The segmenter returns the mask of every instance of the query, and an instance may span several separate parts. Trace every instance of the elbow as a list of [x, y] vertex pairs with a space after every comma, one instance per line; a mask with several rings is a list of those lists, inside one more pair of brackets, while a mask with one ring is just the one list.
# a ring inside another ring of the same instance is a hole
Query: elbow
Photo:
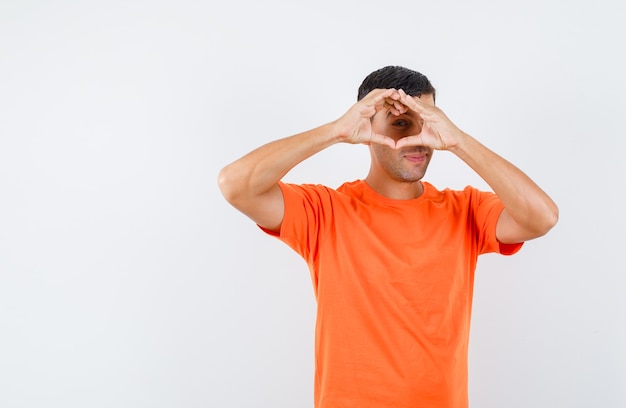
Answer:
[[237, 198], [237, 191], [236, 187], [237, 183], [234, 176], [230, 164], [220, 170], [217, 180], [218, 187], [226, 201], [230, 203], [231, 205], [235, 203]]
[[559, 210], [557, 205], [553, 203], [553, 207], [552, 212], [550, 229], [556, 225], [558, 221], [559, 217]]
[[502, 214], [497, 226], [496, 236], [501, 243], [509, 243], [509, 244], [527, 241], [541, 237], [545, 235], [555, 226], [558, 221], [559, 215], [558, 207], [552, 202], [542, 205], [533, 207], [532, 211], [528, 211], [522, 218], [515, 218], [512, 213], [505, 209]]
[[525, 230], [522, 241], [525, 241], [541, 237], [545, 235], [557, 224], [559, 216], [559, 211], [557, 206], [551, 202], [540, 210], [538, 209], [528, 215], [525, 222], [518, 224]]
[[555, 203], [551, 203], [543, 212], [539, 222], [537, 224], [536, 231], [538, 236], [542, 236], [546, 234], [557, 224], [559, 217], [559, 210]]

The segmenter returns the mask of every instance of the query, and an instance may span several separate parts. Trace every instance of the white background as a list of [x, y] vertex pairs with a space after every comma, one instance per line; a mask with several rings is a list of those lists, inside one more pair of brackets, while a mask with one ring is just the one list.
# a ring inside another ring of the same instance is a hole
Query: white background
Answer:
[[[460, 127], [523, 169], [554, 198], [560, 208], [560, 222], [546, 237], [530, 242], [514, 257], [484, 255], [478, 264], [470, 355], [470, 398], [473, 407], [626, 407], [626, 318], [624, 113], [626, 109], [624, 1], [525, 0], [516, 2], [460, 1], [229, 1], [85, 1], [1, 0], [0, 11], [0, 407], [312, 407], [315, 302], [305, 263], [284, 244], [267, 236], [223, 200], [215, 184], [219, 168], [261, 144], [337, 119], [355, 101], [357, 88], [365, 75], [385, 65], [403, 65], [427, 74], [438, 91], [438, 104]], [[287, 181], [338, 184], [366, 176], [370, 156], [364, 146], [333, 146], [290, 172]], [[445, 151], [436, 154], [425, 179], [440, 187], [486, 186], [463, 163]]]

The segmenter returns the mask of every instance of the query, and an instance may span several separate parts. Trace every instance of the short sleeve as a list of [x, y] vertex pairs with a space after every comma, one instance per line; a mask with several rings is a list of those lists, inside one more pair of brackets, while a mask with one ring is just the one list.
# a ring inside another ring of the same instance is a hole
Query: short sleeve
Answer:
[[476, 226], [479, 233], [479, 253], [486, 253], [493, 252], [505, 255], [512, 255], [519, 251], [523, 245], [523, 242], [511, 244], [500, 243], [497, 239], [496, 234], [496, 228], [499, 217], [504, 207], [497, 195], [491, 192], [482, 192], [472, 188], [472, 205]]
[[332, 212], [332, 190], [325, 186], [306, 184], [302, 185], [279, 182], [283, 196], [285, 209], [280, 231], [276, 232], [270, 231], [260, 227], [266, 233], [279, 239], [284, 242], [304, 258], [309, 261], [316, 256], [321, 237], [331, 222]]

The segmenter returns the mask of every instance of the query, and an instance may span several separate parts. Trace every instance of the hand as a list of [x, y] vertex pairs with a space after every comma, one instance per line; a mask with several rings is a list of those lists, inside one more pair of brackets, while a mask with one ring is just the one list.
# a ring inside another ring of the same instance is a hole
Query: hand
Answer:
[[365, 144], [376, 143], [386, 145], [392, 148], [396, 148], [396, 141], [387, 136], [373, 132], [371, 124], [371, 118], [379, 111], [385, 109], [389, 110], [395, 115], [399, 115], [407, 111], [408, 107], [404, 103], [400, 102], [401, 98], [401, 94], [395, 89], [377, 89], [372, 91], [348, 110], [342, 117], [335, 122], [337, 133], [341, 141], [354, 144], [364, 143]]
[[396, 142], [395, 148], [420, 145], [430, 147], [437, 150], [448, 150], [456, 146], [459, 142], [459, 140], [464, 134], [444, 113], [441, 109], [433, 105], [424, 104], [419, 98], [414, 98], [406, 94], [402, 89], [397, 92], [400, 96], [399, 101], [408, 109], [416, 112], [423, 121], [421, 132], [416, 135], [404, 137]]

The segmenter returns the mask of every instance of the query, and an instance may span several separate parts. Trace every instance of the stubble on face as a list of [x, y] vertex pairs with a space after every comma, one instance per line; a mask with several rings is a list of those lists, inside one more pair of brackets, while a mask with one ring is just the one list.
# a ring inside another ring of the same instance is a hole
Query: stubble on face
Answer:
[[[416, 198], [424, 189], [419, 182], [424, 176], [433, 154], [433, 149], [426, 146], [406, 146], [400, 149], [395, 149], [384, 145], [370, 144], [370, 152], [372, 161], [370, 171], [366, 180], [379, 193], [386, 196], [399, 199]], [[408, 111], [396, 116], [387, 109], [383, 109], [375, 114], [372, 118], [372, 130], [379, 134], [385, 135], [397, 141], [405, 137], [421, 134], [423, 121], [416, 112]], [[430, 95], [421, 95], [420, 99], [425, 103], [434, 105], [434, 97]]]
[[404, 148], [400, 150], [396, 150], [386, 146], [380, 145], [374, 145], [370, 147], [378, 164], [387, 174], [391, 179], [401, 182], [412, 183], [421, 180], [424, 176], [433, 152], [432, 149], [422, 146], [413, 146]]

